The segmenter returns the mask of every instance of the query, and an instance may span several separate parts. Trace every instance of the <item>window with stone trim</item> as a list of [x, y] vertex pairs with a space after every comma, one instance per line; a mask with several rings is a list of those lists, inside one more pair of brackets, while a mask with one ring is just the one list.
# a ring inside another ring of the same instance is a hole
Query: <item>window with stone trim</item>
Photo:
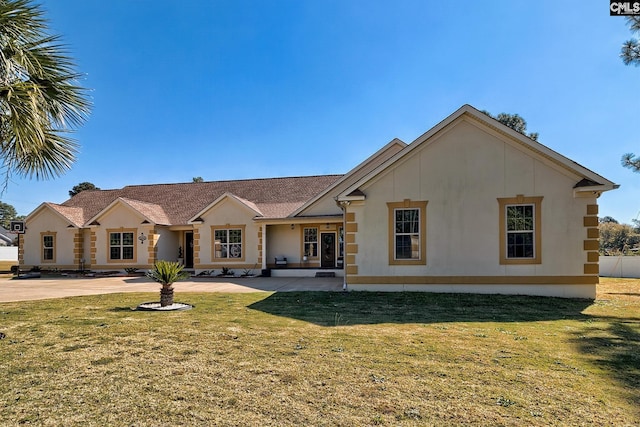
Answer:
[[519, 195], [512, 198], [499, 198], [500, 216], [500, 264], [541, 264], [541, 205], [542, 197], [526, 197]]
[[245, 256], [244, 244], [245, 232], [245, 225], [231, 226], [217, 227], [212, 227], [213, 241], [213, 260], [230, 260], [239, 261], [244, 260]]
[[427, 201], [416, 201], [406, 200], [402, 202], [393, 202], [387, 203], [389, 219], [389, 265], [426, 265], [426, 211]]
[[133, 261], [135, 258], [135, 231], [109, 231], [109, 261]]
[[55, 234], [51, 234], [47, 233], [48, 234], [42, 234], [42, 262], [46, 263], [47, 262], [55, 262], [55, 244], [56, 238]]

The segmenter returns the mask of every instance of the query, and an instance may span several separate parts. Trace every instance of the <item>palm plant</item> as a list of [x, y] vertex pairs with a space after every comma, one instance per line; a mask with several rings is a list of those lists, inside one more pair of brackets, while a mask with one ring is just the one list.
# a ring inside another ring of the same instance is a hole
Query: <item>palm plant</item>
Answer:
[[89, 114], [90, 106], [86, 91], [76, 83], [82, 75], [75, 71], [75, 65], [57, 36], [48, 35], [47, 23], [41, 5], [32, 5], [29, 0], [0, 0], [0, 153], [5, 171], [5, 186], [12, 173], [39, 179], [46, 179], [59, 176], [70, 168], [75, 159], [78, 144], [66, 134], [84, 123]]
[[177, 262], [172, 262], [163, 260], [159, 260], [154, 264], [154, 268], [147, 273], [147, 277], [148, 277], [162, 285], [160, 302], [161, 307], [169, 306], [174, 304], [174, 292], [173, 283], [188, 277], [190, 273], [183, 271], [184, 266]]

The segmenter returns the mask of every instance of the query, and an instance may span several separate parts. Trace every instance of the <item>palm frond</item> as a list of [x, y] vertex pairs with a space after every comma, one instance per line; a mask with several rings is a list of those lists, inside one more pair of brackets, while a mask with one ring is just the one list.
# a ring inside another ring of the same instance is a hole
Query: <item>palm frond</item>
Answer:
[[147, 277], [163, 285], [170, 285], [177, 281], [190, 277], [188, 272], [183, 271], [184, 266], [181, 263], [162, 260], [158, 260], [154, 265], [154, 268], [147, 273]]
[[76, 67], [59, 37], [47, 34], [47, 22], [39, 5], [33, 5], [27, 0], [0, 0], [0, 153], [7, 176], [13, 173], [38, 179], [47, 179], [59, 176], [71, 168], [79, 145], [67, 135], [86, 122], [91, 106], [87, 90], [79, 84], [82, 76], [75, 71]]

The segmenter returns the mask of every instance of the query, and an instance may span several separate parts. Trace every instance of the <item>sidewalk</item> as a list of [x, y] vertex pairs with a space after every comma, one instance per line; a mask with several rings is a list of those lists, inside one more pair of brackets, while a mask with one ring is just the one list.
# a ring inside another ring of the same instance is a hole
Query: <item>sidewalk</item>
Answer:
[[[0, 277], [0, 303], [7, 302], [69, 297], [74, 296], [129, 292], [159, 292], [160, 285], [145, 277], [68, 278], [41, 278], [15, 279], [11, 277]], [[342, 290], [343, 278], [312, 278], [266, 277], [253, 277], [249, 278], [191, 278], [174, 284], [177, 292], [213, 292], [236, 293], [259, 292], [324, 291], [334, 291], [338, 292]]]

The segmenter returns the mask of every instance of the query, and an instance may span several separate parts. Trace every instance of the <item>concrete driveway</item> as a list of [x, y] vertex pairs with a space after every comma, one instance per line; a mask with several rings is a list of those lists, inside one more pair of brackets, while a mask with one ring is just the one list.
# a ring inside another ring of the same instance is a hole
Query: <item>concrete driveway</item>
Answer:
[[[145, 277], [111, 277], [65, 278], [67, 277], [15, 279], [11, 277], [0, 278], [0, 302], [24, 301], [86, 295], [131, 292], [158, 292], [160, 288], [159, 284]], [[194, 278], [178, 282], [174, 285], [178, 293], [191, 292], [217, 292], [236, 293], [259, 292], [321, 291], [341, 291], [343, 279], [339, 277], [335, 278], [299, 278], [277, 277], [253, 277], [249, 278]]]

